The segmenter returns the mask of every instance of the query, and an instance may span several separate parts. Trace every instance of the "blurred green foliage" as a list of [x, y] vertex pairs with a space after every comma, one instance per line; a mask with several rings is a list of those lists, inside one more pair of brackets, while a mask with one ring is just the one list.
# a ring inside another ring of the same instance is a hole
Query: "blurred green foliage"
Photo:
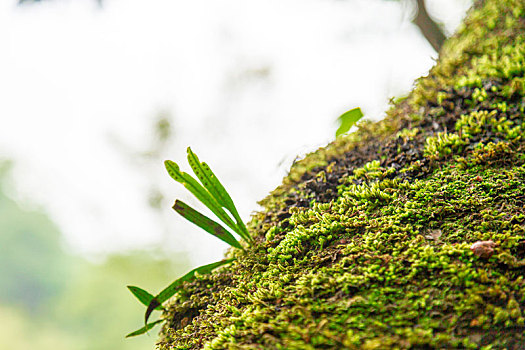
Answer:
[[350, 110], [344, 113], [338, 117], [337, 122], [339, 126], [336, 132], [336, 138], [348, 132], [355, 123], [361, 119], [364, 115], [359, 107]]
[[73, 259], [62, 252], [59, 240], [59, 231], [47, 217], [42, 213], [35, 212], [29, 213], [22, 210], [12, 201], [0, 192], [0, 266], [4, 267], [0, 270], [0, 302], [19, 307], [25, 308], [27, 312], [34, 313], [41, 311], [41, 306], [50, 301], [51, 298], [65, 288], [68, 278], [69, 268], [68, 259]]
[[[152, 348], [157, 337], [155, 331], [150, 332], [150, 336], [134, 340], [124, 339], [124, 335], [130, 330], [141, 326], [143, 307], [135, 302], [125, 287], [129, 283], [142, 285], [151, 290], [160, 290], [165, 281], [188, 270], [189, 264], [185, 256], [177, 255], [176, 259], [166, 257], [165, 253], [140, 251], [107, 257], [103, 262], [97, 263], [66, 253], [59, 230], [43, 212], [24, 210], [0, 191], [0, 325], [0, 349], [81, 350], [134, 350]], [[4, 183], [6, 170], [0, 167], [0, 185]]]

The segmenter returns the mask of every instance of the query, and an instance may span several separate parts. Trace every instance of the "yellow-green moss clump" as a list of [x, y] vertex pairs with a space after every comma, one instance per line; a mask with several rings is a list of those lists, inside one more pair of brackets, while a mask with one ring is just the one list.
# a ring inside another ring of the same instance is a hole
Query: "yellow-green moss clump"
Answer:
[[[330, 348], [367, 349], [426, 349], [430, 348], [525, 349], [525, 204], [525, 3], [521, 0], [488, 0], [476, 4], [462, 28], [444, 47], [437, 65], [417, 86], [410, 96], [392, 107], [386, 119], [378, 123], [361, 123], [357, 132], [337, 140], [295, 164], [281, 186], [262, 202], [267, 211], [254, 215], [249, 228], [257, 243], [244, 251], [235, 250], [228, 253], [237, 259], [234, 263], [185, 285], [169, 305], [158, 349], [307, 349]], [[479, 241], [494, 241], [494, 247], [478, 255], [472, 245]]]

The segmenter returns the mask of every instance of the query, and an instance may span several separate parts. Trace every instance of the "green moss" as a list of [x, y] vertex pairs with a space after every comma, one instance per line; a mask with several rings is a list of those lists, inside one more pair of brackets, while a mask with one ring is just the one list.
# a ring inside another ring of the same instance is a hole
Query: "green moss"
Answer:
[[[254, 216], [248, 227], [257, 242], [245, 252], [236, 250], [228, 252], [237, 259], [231, 265], [186, 284], [169, 305], [158, 349], [309, 349], [328, 348], [373, 349], [444, 348], [517, 349], [525, 344], [525, 282], [523, 274], [525, 267], [525, 174], [523, 34], [525, 30], [525, 4], [521, 1], [488, 0], [476, 4], [459, 33], [447, 43], [438, 63], [428, 76], [420, 80], [411, 95], [400, 101], [389, 111], [386, 119], [378, 123], [360, 122], [358, 132], [340, 138], [295, 164], [281, 186], [262, 202], [266, 209]], [[495, 247], [491, 254], [480, 256], [471, 247], [476, 241], [494, 241]]]
[[436, 160], [442, 157], [450, 154], [455, 151], [460, 152], [465, 144], [465, 143], [460, 136], [454, 133], [440, 132], [434, 137], [427, 137], [424, 151], [425, 155], [431, 159]]

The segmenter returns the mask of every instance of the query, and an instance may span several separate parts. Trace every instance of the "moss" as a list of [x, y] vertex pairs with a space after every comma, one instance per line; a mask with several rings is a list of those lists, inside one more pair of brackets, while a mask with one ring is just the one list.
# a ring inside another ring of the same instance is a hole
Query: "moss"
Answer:
[[[262, 202], [266, 209], [254, 215], [248, 226], [257, 243], [244, 252], [236, 250], [228, 252], [237, 259], [231, 265], [189, 283], [170, 301], [165, 316], [168, 321], [161, 335], [158, 349], [309, 349], [328, 348], [373, 349], [443, 348], [520, 349], [525, 343], [525, 279], [525, 152], [524, 125], [525, 91], [523, 87], [524, 63], [525, 4], [521, 1], [487, 0], [476, 4], [459, 32], [446, 45], [437, 64], [408, 97], [397, 102], [382, 122], [361, 122], [357, 132], [341, 138], [297, 162], [281, 186]], [[493, 241], [495, 247], [487, 254], [476, 254], [471, 247], [477, 241]]]

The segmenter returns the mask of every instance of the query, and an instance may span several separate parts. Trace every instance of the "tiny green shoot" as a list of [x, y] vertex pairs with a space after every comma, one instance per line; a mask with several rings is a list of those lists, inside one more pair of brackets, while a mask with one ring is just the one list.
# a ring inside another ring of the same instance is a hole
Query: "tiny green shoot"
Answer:
[[359, 107], [347, 111], [337, 118], [337, 122], [339, 123], [339, 127], [336, 132], [336, 138], [343, 134], [347, 133], [353, 125], [363, 117], [363, 113]]

